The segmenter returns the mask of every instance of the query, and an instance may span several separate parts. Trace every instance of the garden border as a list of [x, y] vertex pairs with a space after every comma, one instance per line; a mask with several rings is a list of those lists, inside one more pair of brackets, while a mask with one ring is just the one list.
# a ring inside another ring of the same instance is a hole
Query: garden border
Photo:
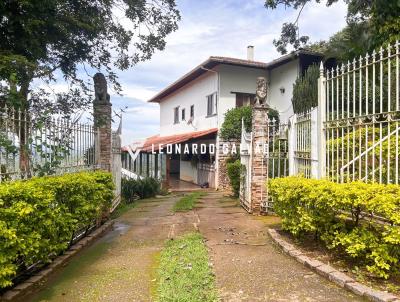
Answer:
[[274, 229], [268, 228], [268, 233], [275, 243], [281, 247], [284, 252], [294, 258], [299, 262], [327, 279], [348, 290], [359, 296], [364, 297], [373, 302], [400, 302], [400, 297], [394, 295], [386, 292], [374, 289], [358, 282], [344, 273], [337, 270], [331, 266], [320, 261], [306, 256], [303, 252], [287, 241]]
[[106, 222], [88, 235], [79, 240], [78, 242], [73, 245], [61, 255], [54, 259], [52, 262], [23, 282], [18, 284], [0, 296], [0, 301], [12, 301], [25, 295], [35, 287], [58, 268], [62, 266], [68, 261], [84, 247], [91, 243], [102, 235], [109, 230], [110, 230], [114, 223], [114, 219]]

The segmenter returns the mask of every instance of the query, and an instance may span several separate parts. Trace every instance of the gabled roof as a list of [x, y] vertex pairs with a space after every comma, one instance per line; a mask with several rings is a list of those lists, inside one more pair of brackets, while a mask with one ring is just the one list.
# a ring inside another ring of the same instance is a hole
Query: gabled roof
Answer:
[[165, 97], [184, 86], [205, 73], [216, 66], [221, 64], [245, 67], [249, 68], [262, 69], [266, 70], [275, 68], [297, 58], [302, 56], [306, 56], [322, 58], [323, 56], [322, 54], [303, 49], [299, 49], [272, 61], [268, 63], [256, 61], [233, 58], [228, 57], [214, 56], [209, 57], [208, 59], [199, 65], [168, 86], [150, 99], [148, 102], [158, 103]]
[[267, 67], [267, 63], [248, 60], [226, 57], [215, 56], [211, 56], [205, 61], [187, 73], [167, 87], [150, 99], [148, 102], [153, 102], [157, 103], [161, 101], [161, 99], [189, 83], [203, 74], [207, 72], [207, 69], [211, 69], [220, 64], [238, 66], [250, 68], [260, 69], [264, 69]]
[[[142, 147], [141, 146], [141, 151], [145, 152], [158, 151], [160, 144], [164, 145], [171, 144], [178, 144], [189, 141], [193, 139], [199, 138], [203, 138], [213, 134], [217, 133], [218, 129], [216, 128], [212, 128], [206, 130], [191, 132], [181, 134], [166, 136], [160, 137], [162, 136], [156, 135], [152, 136], [146, 139]], [[128, 150], [127, 146], [122, 147], [122, 151], [126, 151]]]

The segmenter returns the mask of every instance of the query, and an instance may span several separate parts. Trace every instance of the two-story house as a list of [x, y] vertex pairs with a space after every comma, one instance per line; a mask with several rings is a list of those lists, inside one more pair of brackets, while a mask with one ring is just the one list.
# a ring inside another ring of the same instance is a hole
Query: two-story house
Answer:
[[[291, 101], [293, 85], [298, 76], [302, 74], [308, 66], [321, 60], [321, 55], [302, 50], [291, 53], [268, 63], [254, 61], [254, 48], [250, 45], [247, 50], [247, 60], [242, 59], [212, 56], [151, 98], [149, 102], [159, 103], [160, 109], [160, 133], [147, 139], [141, 147], [141, 151], [137, 157], [133, 153], [138, 150], [138, 145], [125, 146], [124, 166], [138, 174], [152, 176], [162, 176], [165, 181], [180, 180], [200, 185], [205, 184], [211, 187], [218, 187], [218, 153], [215, 149], [218, 145], [218, 131], [223, 123], [225, 114], [229, 109], [241, 106], [251, 105], [256, 91], [256, 78], [265, 77], [268, 83], [268, 104], [279, 112], [281, 120], [287, 120], [293, 113]], [[193, 146], [201, 150], [193, 150]]]

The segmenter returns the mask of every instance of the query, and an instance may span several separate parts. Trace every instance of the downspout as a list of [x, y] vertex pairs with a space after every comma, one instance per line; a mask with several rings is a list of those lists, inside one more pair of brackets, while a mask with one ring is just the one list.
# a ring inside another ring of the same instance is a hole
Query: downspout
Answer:
[[[220, 73], [217, 71], [201, 66], [200, 68], [207, 71], [215, 73], [217, 76], [217, 105], [216, 103], [217, 109], [217, 129], [219, 130], [219, 120], [220, 100]], [[214, 183], [216, 190], [218, 187], [219, 183], [218, 178], [219, 180], [219, 166], [218, 162], [219, 158], [218, 154], [219, 154], [218, 150], [219, 142], [219, 136], [218, 132], [217, 132], [215, 154], [215, 185]]]

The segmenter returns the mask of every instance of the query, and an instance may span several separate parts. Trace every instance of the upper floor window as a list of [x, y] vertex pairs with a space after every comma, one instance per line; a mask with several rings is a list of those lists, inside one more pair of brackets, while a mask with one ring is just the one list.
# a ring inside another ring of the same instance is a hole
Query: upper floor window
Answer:
[[180, 123], [179, 122], [179, 107], [175, 107], [174, 110], [174, 124]]
[[194, 118], [194, 105], [191, 105], [190, 110], [190, 117], [193, 118]]
[[207, 96], [207, 116], [211, 116], [217, 114], [217, 94], [215, 93], [212, 94]]
[[248, 106], [253, 105], [254, 102], [255, 94], [245, 93], [235, 93], [236, 95], [236, 107]]
[[181, 114], [181, 119], [182, 121], [186, 120], [185, 113], [185, 109], [182, 109]]

